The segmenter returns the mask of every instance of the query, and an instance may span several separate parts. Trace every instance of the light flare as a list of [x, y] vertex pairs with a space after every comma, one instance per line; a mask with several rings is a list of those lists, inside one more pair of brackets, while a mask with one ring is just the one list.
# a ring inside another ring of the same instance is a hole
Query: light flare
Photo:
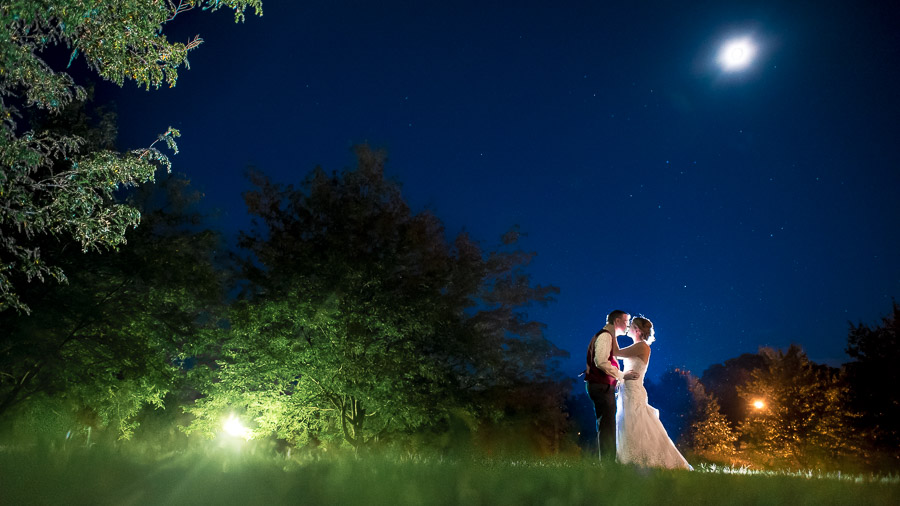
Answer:
[[252, 431], [248, 428], [244, 426], [236, 416], [233, 413], [225, 422], [223, 425], [225, 432], [234, 437], [240, 437], [249, 440], [252, 436]]

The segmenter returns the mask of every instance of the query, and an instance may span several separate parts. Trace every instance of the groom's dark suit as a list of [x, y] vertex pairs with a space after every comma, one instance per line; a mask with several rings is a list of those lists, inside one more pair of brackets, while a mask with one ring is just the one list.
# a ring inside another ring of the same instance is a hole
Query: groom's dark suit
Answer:
[[585, 378], [587, 393], [594, 403], [595, 413], [597, 420], [597, 434], [600, 459], [604, 461], [615, 461], [616, 455], [616, 428], [615, 424], [616, 410], [615, 388], [617, 381], [622, 379], [622, 374], [619, 370], [618, 362], [612, 354], [612, 341], [615, 337], [615, 325], [608, 324], [592, 338], [587, 350]]

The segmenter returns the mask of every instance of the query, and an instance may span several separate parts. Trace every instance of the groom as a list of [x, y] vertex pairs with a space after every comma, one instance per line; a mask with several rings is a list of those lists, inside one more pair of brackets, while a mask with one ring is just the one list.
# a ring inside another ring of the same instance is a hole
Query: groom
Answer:
[[613, 343], [616, 336], [625, 334], [630, 318], [629, 314], [620, 310], [614, 310], [608, 316], [606, 325], [593, 337], [587, 350], [585, 377], [587, 393], [593, 402], [597, 421], [598, 443], [601, 462], [614, 462], [616, 457], [616, 427], [615, 423], [616, 411], [615, 386], [617, 382], [625, 379], [613, 354], [614, 348]]

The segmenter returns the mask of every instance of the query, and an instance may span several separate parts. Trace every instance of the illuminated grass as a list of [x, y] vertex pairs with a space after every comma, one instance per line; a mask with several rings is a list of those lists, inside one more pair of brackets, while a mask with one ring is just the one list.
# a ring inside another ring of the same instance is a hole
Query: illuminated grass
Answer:
[[713, 464], [701, 464], [695, 469], [700, 472], [727, 474], [771, 476], [781, 476], [811, 479], [836, 480], [848, 481], [856, 483], [878, 483], [900, 485], [900, 476], [896, 475], [889, 475], [883, 476], [872, 474], [867, 475], [843, 473], [839, 471], [822, 471], [818, 470], [786, 471], [757, 470], [744, 467], [737, 467], [721, 466]]
[[595, 504], [601, 496], [605, 504], [900, 504], [900, 483], [896, 477], [851, 477], [835, 475], [756, 473], [738, 469], [707, 467], [695, 472], [638, 469], [616, 466], [602, 467], [593, 462], [576, 460], [455, 460], [438, 458], [334, 457], [307, 459], [302, 461], [219, 448], [213, 451], [156, 458], [95, 450], [68, 452], [0, 452], [0, 504], [463, 504]]

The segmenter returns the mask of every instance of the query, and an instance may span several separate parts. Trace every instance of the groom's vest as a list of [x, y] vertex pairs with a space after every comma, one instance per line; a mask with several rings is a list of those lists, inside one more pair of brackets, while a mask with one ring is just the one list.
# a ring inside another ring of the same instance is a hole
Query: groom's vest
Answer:
[[[585, 371], [585, 381], [589, 383], [594, 383], [614, 385], [618, 382], [614, 377], [609, 376], [595, 365], [595, 346], [597, 338], [604, 332], [609, 333], [614, 338], [608, 330], [604, 329], [595, 334], [592, 339], [587, 350], [587, 367]], [[617, 370], [619, 367], [618, 362], [613, 355], [612, 347], [610, 347], [610, 354], [607, 359]]]

